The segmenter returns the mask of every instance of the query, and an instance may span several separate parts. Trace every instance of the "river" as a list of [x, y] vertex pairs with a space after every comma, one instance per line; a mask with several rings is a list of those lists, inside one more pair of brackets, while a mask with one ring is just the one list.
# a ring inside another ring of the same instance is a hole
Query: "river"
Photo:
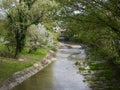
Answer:
[[88, 83], [84, 82], [84, 78], [80, 73], [76, 73], [78, 72], [78, 68], [75, 66], [75, 62], [78, 60], [83, 60], [81, 59], [85, 58], [85, 53], [84, 49], [80, 48], [82, 47], [78, 45], [74, 45], [61, 43], [61, 45], [57, 53], [56, 60], [56, 61], [51, 64], [47, 67], [39, 72], [37, 74], [26, 80], [22, 83], [12, 89], [13, 90], [92, 90], [89, 87]]

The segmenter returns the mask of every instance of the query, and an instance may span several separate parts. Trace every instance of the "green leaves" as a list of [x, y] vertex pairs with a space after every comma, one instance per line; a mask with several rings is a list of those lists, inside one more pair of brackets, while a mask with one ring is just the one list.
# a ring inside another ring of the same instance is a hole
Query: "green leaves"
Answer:
[[[52, 11], [57, 7], [57, 3], [53, 0], [2, 0], [0, 4], [1, 4], [1, 8], [6, 10], [6, 13], [7, 19], [6, 19], [8, 23], [7, 24], [8, 29], [7, 38], [9, 38], [11, 39], [8, 39], [9, 43], [9, 46], [12, 45], [12, 49], [15, 49], [14, 53], [16, 58], [17, 57], [18, 57], [21, 52], [25, 46], [26, 36], [27, 32], [28, 34], [27, 28], [34, 24], [37, 25], [37, 24], [45, 22], [45, 20], [51, 19], [52, 15], [53, 15]], [[10, 42], [13, 41], [15, 42]], [[6, 6], [7, 4], [7, 8]]]
[[[120, 11], [119, 0], [81, 0], [74, 0], [74, 2], [71, 0], [65, 0], [65, 3], [59, 0], [57, 0], [60, 4], [61, 2], [61, 7], [65, 9], [62, 10], [66, 10], [67, 13], [60, 13], [63, 19], [64, 23], [63, 23], [67, 29], [66, 34], [70, 36], [71, 40], [76, 41], [85, 45], [90, 48], [94, 52], [95, 50], [94, 56], [100, 56], [101, 59], [105, 59], [120, 58], [120, 48], [118, 43], [120, 39], [120, 15], [118, 14]], [[74, 13], [75, 11], [79, 11], [79, 13]], [[63, 17], [62, 16], [66, 16], [65, 18]], [[90, 53], [92, 53], [91, 51]]]

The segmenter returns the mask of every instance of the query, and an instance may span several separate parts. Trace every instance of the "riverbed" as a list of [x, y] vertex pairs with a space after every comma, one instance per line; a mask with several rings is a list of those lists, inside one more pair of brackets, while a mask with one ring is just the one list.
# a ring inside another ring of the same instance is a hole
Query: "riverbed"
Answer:
[[79, 60], [83, 60], [86, 56], [85, 54], [85, 50], [80, 47], [82, 46], [78, 45], [74, 45], [70, 44], [60, 43], [60, 47], [56, 55], [56, 61], [55, 61], [47, 67], [35, 75], [30, 78], [26, 80], [22, 83], [12, 89], [13, 90], [91, 90], [91, 88], [89, 88], [89, 84], [85, 82], [84, 81], [84, 76], [79, 73], [78, 74], [78, 69], [75, 65], [75, 62]]

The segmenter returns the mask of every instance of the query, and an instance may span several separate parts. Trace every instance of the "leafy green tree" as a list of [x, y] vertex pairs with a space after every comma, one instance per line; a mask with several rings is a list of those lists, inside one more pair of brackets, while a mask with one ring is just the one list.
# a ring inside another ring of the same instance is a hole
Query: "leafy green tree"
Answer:
[[[59, 14], [58, 17], [62, 19], [63, 19], [64, 24], [67, 29], [66, 34], [68, 34], [73, 41], [78, 41], [83, 44], [90, 48], [90, 52], [92, 50], [91, 54], [99, 57], [103, 59], [112, 60], [112, 62], [116, 62], [118, 60], [119, 62], [120, 54], [120, 46], [119, 48], [120, 42], [119, 44], [120, 40], [120, 14], [119, 16], [120, 9], [119, 0], [74, 0], [65, 0], [63, 1], [59, 0], [55, 0], [59, 2], [62, 8], [60, 9], [62, 10], [58, 10]], [[94, 51], [95, 53], [93, 54], [92, 52]]]
[[[9, 2], [8, 0], [2, 0], [3, 4], [2, 4], [4, 8], [6, 10], [7, 18], [8, 23], [9, 31], [8, 35], [12, 34], [11, 40], [14, 42], [11, 42], [9, 39], [10, 43], [15, 43], [14, 44], [14, 56], [15, 58], [18, 57], [19, 54], [23, 49], [25, 45], [25, 41], [27, 30], [27, 28], [33, 24], [37, 24], [36, 25], [40, 22], [42, 22], [48, 18], [51, 13], [50, 13], [56, 6], [56, 5], [55, 1], [51, 0], [43, 0], [45, 1], [41, 0], [13, 0]], [[8, 7], [4, 7], [4, 3], [5, 5], [6, 6], [6, 4], [8, 4], [7, 6]]]

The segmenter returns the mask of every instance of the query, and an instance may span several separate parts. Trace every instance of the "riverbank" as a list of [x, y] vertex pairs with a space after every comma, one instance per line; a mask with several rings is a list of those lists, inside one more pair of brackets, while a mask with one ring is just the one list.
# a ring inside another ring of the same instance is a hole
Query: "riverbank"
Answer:
[[44, 49], [38, 49], [36, 52], [28, 53], [27, 50], [24, 50], [20, 56], [19, 59], [8, 58], [4, 57], [0, 57], [0, 82], [1, 82], [9, 77], [14, 73], [16, 72], [24, 69], [31, 66], [38, 61], [42, 60], [47, 54], [49, 52]]
[[111, 65], [107, 62], [109, 61], [103, 60], [99, 61], [97, 60], [85, 59], [87, 60], [82, 60], [78, 62], [78, 61], [75, 63], [79, 69], [81, 75], [82, 74], [85, 78], [85, 80], [84, 81], [89, 83], [91, 88], [94, 90], [120, 90], [120, 81], [119, 83], [120, 79], [119, 74], [117, 74], [116, 70], [112, 67], [115, 67]]
[[[36, 52], [31, 53], [33, 54], [24, 55], [23, 57], [22, 55], [20, 59], [16, 61], [12, 59], [10, 60], [8, 59], [7, 61], [5, 58], [1, 60], [0, 66], [2, 70], [0, 70], [1, 74], [0, 90], [8, 90], [19, 84], [25, 80], [38, 72], [49, 64], [53, 61], [54, 53], [49, 53], [48, 55], [48, 52], [42, 49], [43, 50], [39, 50]], [[2, 77], [3, 76], [5, 77]]]
[[60, 43], [59, 49], [57, 50], [56, 57], [56, 61], [53, 63], [33, 76], [26, 80], [22, 83], [13, 88], [12, 90], [91, 90], [91, 88], [89, 88], [89, 84], [85, 82], [83, 82], [84, 78], [83, 76], [78, 73], [77, 74], [78, 70], [74, 64], [75, 62], [80, 60], [85, 57], [84, 50], [83, 48], [82, 50], [80, 45], [79, 45], [63, 43]]

